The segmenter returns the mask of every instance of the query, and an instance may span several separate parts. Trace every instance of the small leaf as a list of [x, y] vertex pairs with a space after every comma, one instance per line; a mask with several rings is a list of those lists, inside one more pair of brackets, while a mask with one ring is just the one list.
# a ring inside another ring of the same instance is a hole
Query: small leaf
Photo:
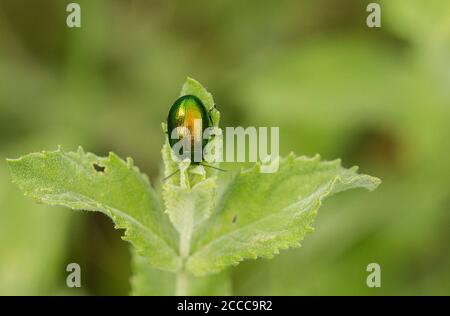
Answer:
[[219, 271], [230, 265], [234, 265], [247, 258], [272, 257], [282, 249], [298, 246], [306, 233], [313, 230], [311, 226], [323, 199], [334, 193], [354, 188], [360, 187], [372, 190], [379, 186], [380, 180], [370, 176], [356, 174], [357, 168], [346, 169], [341, 166], [339, 160], [328, 162], [321, 162], [318, 156], [311, 159], [303, 157], [297, 158], [292, 155], [282, 160], [278, 172], [269, 174], [259, 172], [259, 164], [251, 169], [238, 173], [230, 183], [219, 201], [216, 209], [210, 219], [199, 227], [194, 233], [190, 255], [186, 264], [187, 269], [196, 275], [201, 275]]
[[210, 178], [200, 182], [190, 189], [168, 184], [163, 186], [163, 195], [166, 207], [166, 211], [175, 227], [180, 233], [187, 227], [195, 230], [196, 227], [210, 216], [214, 201], [216, 186], [216, 182], [215, 178]]
[[53, 152], [32, 153], [15, 160], [8, 160], [14, 182], [20, 187], [24, 194], [46, 204], [66, 206], [76, 210], [98, 211], [104, 213], [112, 219], [117, 229], [125, 229], [124, 240], [130, 241], [136, 248], [139, 254], [147, 258], [149, 263], [159, 268], [175, 272], [180, 266], [180, 260], [177, 253], [178, 237], [176, 232], [161, 208], [160, 202], [150, 185], [148, 180], [132, 163], [131, 159], [125, 162], [111, 152], [108, 158], [101, 158], [89, 153], [85, 154], [81, 148], [76, 152], [65, 152], [60, 149]]
[[214, 108], [214, 101], [212, 96], [199, 82], [192, 78], [188, 77], [183, 85], [180, 93], [180, 97], [186, 95], [193, 95], [199, 98], [205, 106], [207, 110]]
[[208, 112], [210, 112], [211, 117], [213, 126], [218, 126], [220, 119], [220, 112], [215, 109], [215, 104], [212, 96], [199, 82], [194, 79], [188, 77], [181, 90], [180, 96], [187, 95], [193, 95], [199, 98], [205, 106]]

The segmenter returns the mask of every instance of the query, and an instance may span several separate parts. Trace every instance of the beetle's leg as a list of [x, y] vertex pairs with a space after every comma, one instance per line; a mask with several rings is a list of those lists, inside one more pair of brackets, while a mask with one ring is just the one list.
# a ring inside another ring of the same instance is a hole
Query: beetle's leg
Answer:
[[211, 124], [213, 124], [212, 118], [211, 116], [211, 112], [216, 109], [215, 104], [213, 104], [213, 106], [210, 110], [209, 108], [208, 115], [209, 119]]
[[219, 171], [226, 172], [227, 172], [227, 170], [217, 167], [207, 164], [206, 164], [202, 162], [201, 165], [205, 167], [214, 169]]
[[162, 180], [163, 182], [167, 180], [173, 176], [180, 171], [178, 168], [177, 170], [166, 177]]

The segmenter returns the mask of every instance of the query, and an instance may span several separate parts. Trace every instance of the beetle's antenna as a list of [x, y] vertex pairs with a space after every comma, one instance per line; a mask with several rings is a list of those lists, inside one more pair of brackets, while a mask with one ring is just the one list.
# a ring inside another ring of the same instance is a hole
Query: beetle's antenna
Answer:
[[201, 163], [202, 166], [214, 169], [220, 171], [225, 172], [229, 171], [227, 170], [213, 166], [207, 164]]
[[163, 179], [162, 181], [164, 182], [165, 181], [174, 175], [179, 172], [179, 169], [178, 169], [172, 173], [168, 176]]

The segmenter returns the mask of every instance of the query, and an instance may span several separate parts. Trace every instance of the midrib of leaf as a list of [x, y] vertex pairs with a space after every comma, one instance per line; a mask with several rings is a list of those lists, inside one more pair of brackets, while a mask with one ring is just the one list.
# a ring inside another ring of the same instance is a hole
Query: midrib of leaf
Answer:
[[175, 290], [175, 295], [180, 296], [184, 296], [188, 294], [189, 288], [189, 276], [185, 268], [185, 263], [190, 251], [193, 228], [194, 209], [192, 203], [188, 203], [192, 205], [190, 205], [185, 213], [186, 217], [183, 223], [183, 226], [179, 232], [180, 234], [180, 244], [179, 251], [182, 263], [182, 268], [177, 272]]
[[[166, 140], [162, 152], [166, 176], [172, 175], [177, 168], [179, 172], [166, 182], [163, 187], [163, 198], [165, 202], [166, 212], [179, 234], [179, 251], [181, 262], [181, 267], [177, 273], [175, 295], [187, 295], [189, 284], [189, 272], [185, 268], [185, 264], [188, 260], [192, 244], [192, 238], [199, 223], [205, 220], [210, 216], [212, 207], [215, 197], [215, 184], [216, 180], [213, 176], [217, 171], [205, 170], [203, 166], [191, 166], [189, 161], [179, 161], [175, 162], [172, 158], [172, 151], [167, 139]], [[198, 81], [188, 77], [182, 88], [180, 95], [195, 95], [202, 101], [208, 112], [212, 117], [212, 122], [214, 126], [218, 126], [220, 117], [220, 113], [214, 108], [214, 101], [212, 96]], [[167, 131], [167, 126], [163, 124], [163, 130]], [[197, 169], [202, 168], [201, 173]]]
[[182, 228], [180, 231], [180, 248], [179, 250], [182, 260], [185, 260], [189, 254], [193, 229], [194, 215], [194, 206], [191, 200], [188, 203], [184, 205], [185, 215], [186, 215], [183, 222]]
[[180, 184], [177, 186], [167, 183], [163, 187], [163, 196], [166, 208], [166, 212], [179, 234], [179, 252], [182, 265], [177, 273], [175, 291], [176, 295], [187, 295], [190, 286], [189, 283], [192, 278], [188, 275], [188, 271], [185, 270], [185, 265], [190, 253], [192, 237], [196, 226], [208, 217], [212, 208], [215, 186], [215, 178], [205, 179], [203, 174], [203, 180], [191, 187], [188, 171], [189, 164], [182, 162], [180, 165]]

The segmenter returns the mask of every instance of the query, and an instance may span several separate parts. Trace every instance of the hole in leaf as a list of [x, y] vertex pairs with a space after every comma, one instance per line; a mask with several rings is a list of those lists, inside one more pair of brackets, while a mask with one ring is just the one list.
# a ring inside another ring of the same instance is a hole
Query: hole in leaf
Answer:
[[105, 170], [105, 167], [95, 163], [93, 165], [94, 169], [98, 172], [102, 172], [102, 174]]

